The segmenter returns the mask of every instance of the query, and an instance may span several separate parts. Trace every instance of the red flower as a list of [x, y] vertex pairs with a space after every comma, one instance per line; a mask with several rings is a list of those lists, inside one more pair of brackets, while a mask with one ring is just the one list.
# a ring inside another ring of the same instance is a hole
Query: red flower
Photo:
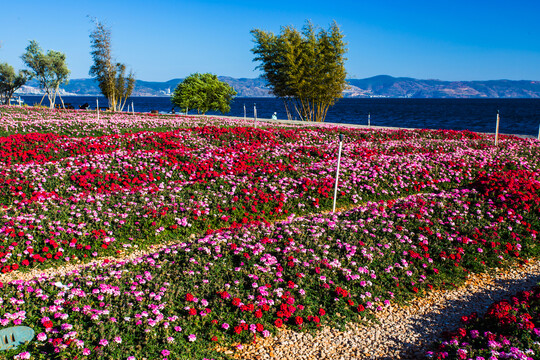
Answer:
[[197, 314], [197, 310], [194, 308], [190, 308], [189, 311], [189, 315], [195, 315]]
[[365, 310], [364, 306], [360, 304], [357, 308], [358, 312], [363, 312]]
[[283, 324], [283, 321], [280, 319], [276, 319], [275, 322], [274, 321], [276, 327], [281, 328]]
[[320, 316], [324, 316], [326, 313], [324, 309], [320, 308], [318, 312]]
[[295, 323], [298, 325], [301, 325], [303, 322], [303, 318], [301, 316], [297, 316], [295, 319]]
[[194, 300], [194, 296], [190, 293], [187, 293], [185, 297], [186, 301], [189, 301], [190, 302]]
[[51, 328], [53, 327], [53, 323], [50, 321], [45, 321], [43, 324], [45, 328]]
[[219, 339], [215, 336], [214, 335], [211, 339], [211, 341], [217, 342], [218, 340]]

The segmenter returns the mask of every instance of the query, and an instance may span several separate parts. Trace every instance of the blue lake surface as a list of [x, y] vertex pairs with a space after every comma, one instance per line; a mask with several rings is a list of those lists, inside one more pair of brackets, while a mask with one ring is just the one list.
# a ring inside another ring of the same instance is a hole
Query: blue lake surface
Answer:
[[[335, 105], [329, 109], [325, 123], [343, 123], [367, 125], [369, 113], [371, 125], [416, 128], [466, 130], [495, 133], [497, 111], [500, 112], [500, 133], [538, 136], [540, 124], [540, 99], [408, 99], [386, 98], [345, 98], [337, 101]], [[274, 98], [235, 98], [231, 105], [231, 112], [224, 115], [243, 117], [245, 108], [247, 117], [253, 117], [255, 106], [258, 118], [270, 118], [275, 111], [279, 119], [287, 119], [285, 109], [282, 100]], [[128, 104], [133, 103], [136, 112], [148, 112], [155, 110], [169, 114], [173, 108], [169, 97], [134, 97], [128, 100]], [[78, 96], [64, 96], [64, 102], [72, 104], [75, 108], [87, 102], [92, 110], [96, 108], [96, 97]], [[20, 96], [27, 104], [32, 105], [39, 102], [42, 96]], [[99, 97], [100, 108], [107, 106], [107, 100], [103, 97]], [[197, 111], [190, 111], [191, 115]]]

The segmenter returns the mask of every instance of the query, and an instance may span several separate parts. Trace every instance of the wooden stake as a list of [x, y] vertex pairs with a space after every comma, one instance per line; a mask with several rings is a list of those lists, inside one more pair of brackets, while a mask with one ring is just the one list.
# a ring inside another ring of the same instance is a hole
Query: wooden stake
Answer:
[[255, 126], [257, 126], [257, 114], [256, 103], [254, 103], [254, 116]]
[[498, 140], [499, 130], [500, 117], [499, 110], [497, 110], [497, 116], [496, 127], [495, 142], [495, 146], [499, 145], [498, 144]]
[[335, 181], [334, 201], [333, 202], [333, 213], [335, 213], [336, 205], [337, 194], [338, 184], [339, 175], [340, 163], [342, 148], [343, 138], [343, 134], [339, 134], [339, 144], [338, 157], [336, 174]]

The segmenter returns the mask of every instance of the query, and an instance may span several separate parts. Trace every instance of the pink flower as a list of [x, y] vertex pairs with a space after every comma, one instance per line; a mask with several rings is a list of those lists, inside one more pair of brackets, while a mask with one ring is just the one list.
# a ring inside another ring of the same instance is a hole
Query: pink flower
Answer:
[[196, 336], [195, 334], [191, 334], [188, 336], [188, 339], [190, 342], [194, 342], [196, 340]]
[[166, 349], [165, 349], [161, 351], [162, 356], [168, 356], [170, 353], [170, 351]]
[[109, 344], [108, 340], [104, 339], [102, 339], [99, 341], [99, 345], [103, 346], [107, 346]]
[[30, 359], [31, 355], [29, 352], [23, 352], [19, 354], [14, 357], [14, 359]]

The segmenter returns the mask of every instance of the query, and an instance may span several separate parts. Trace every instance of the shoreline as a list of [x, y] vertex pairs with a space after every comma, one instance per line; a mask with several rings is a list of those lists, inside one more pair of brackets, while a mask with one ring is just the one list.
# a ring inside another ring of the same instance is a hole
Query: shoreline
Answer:
[[[186, 115], [189, 116], [201, 116], [217, 118], [223, 118], [244, 120], [244, 119], [248, 120], [252, 119], [254, 122], [275, 123], [289, 124], [294, 125], [317, 126], [330, 126], [369, 129], [396, 130], [434, 130], [432, 131], [442, 130], [455, 131], [450, 129], [439, 129], [419, 128], [397, 127], [355, 124], [344, 123], [322, 122], [311, 122], [298, 120], [276, 119], [257, 118], [257, 121], [252, 117], [236, 117], [230, 116], [208, 115]], [[532, 135], [516, 134], [499, 133], [499, 135], [512, 136], [528, 139], [537, 139], [537, 137]], [[480, 134], [495, 136], [495, 133], [478, 132], [470, 131]], [[160, 114], [163, 115], [173, 115], [171, 114]], [[467, 131], [465, 130], [454, 130], [457, 131]]]

